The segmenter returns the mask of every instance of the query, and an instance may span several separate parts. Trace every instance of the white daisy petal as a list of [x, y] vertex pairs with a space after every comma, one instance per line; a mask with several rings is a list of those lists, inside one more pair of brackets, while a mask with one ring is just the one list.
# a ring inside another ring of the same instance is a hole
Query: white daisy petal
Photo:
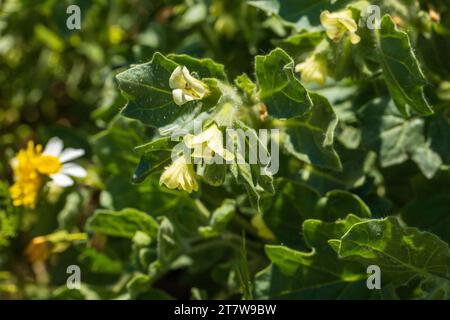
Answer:
[[46, 146], [43, 152], [43, 154], [47, 155], [51, 155], [57, 157], [60, 155], [63, 148], [63, 142], [60, 138], [56, 137], [53, 137], [48, 141]]
[[83, 149], [78, 149], [68, 148], [64, 150], [59, 157], [60, 162], [64, 163], [65, 162], [73, 160], [82, 156], [86, 153], [85, 152]]
[[62, 187], [66, 187], [70, 186], [74, 184], [74, 181], [68, 176], [62, 173], [58, 173], [50, 176], [50, 177], [55, 185]]
[[79, 165], [74, 163], [65, 163], [62, 167], [60, 172], [67, 175], [75, 177], [82, 178], [86, 177], [87, 173], [85, 169]]

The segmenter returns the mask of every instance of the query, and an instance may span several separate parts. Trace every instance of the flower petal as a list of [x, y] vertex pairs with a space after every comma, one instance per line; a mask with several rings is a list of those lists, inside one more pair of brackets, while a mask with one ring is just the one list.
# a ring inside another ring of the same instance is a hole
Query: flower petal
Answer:
[[60, 162], [64, 163], [65, 162], [73, 160], [82, 156], [86, 153], [85, 152], [83, 149], [78, 149], [68, 148], [64, 150], [59, 157]]
[[352, 44], [356, 44], [360, 42], [361, 38], [360, 36], [355, 33], [351, 33], [350, 35], [350, 39]]
[[194, 135], [189, 134], [184, 137], [184, 141], [187, 147], [189, 148], [193, 148], [197, 145], [200, 145], [218, 136], [222, 137], [221, 136], [221, 133], [218, 128], [214, 125], [209, 128], [194, 136]]
[[339, 20], [340, 23], [345, 26], [346, 29], [351, 32], [356, 32], [357, 28], [357, 25], [355, 21], [351, 17], [343, 17], [340, 19]]
[[74, 181], [68, 176], [62, 173], [57, 173], [59, 174], [54, 174], [50, 176], [50, 177], [55, 185], [62, 187], [66, 187], [70, 186], [74, 184]]
[[61, 152], [63, 149], [63, 143], [61, 139], [57, 137], [53, 137], [48, 141], [46, 146], [43, 152], [44, 155], [51, 155], [57, 157], [61, 154]]
[[357, 22], [353, 19], [351, 10], [346, 10], [338, 12], [331, 13], [328, 11], [323, 11], [320, 16], [321, 23], [325, 27], [327, 35], [329, 38], [336, 42], [340, 41], [344, 35], [348, 32], [350, 33], [352, 43], [354, 44], [358, 43], [360, 39], [359, 36], [353, 35], [358, 29]]
[[180, 89], [174, 89], [172, 92], [173, 99], [176, 105], [180, 106], [187, 102], [185, 98], [185, 96], [182, 90]]
[[326, 11], [321, 12], [320, 17], [321, 24], [325, 26], [326, 27], [328, 27], [336, 23], [336, 19], [328, 10], [324, 10]]
[[164, 184], [167, 188], [174, 189], [184, 190], [190, 193], [198, 190], [198, 185], [196, 179], [194, 170], [192, 164], [187, 164], [185, 159], [182, 157], [179, 158], [169, 166], [165, 168], [165, 170], [160, 178], [160, 185]]
[[186, 67], [177, 66], [172, 73], [169, 79], [169, 85], [171, 89], [182, 89], [185, 87], [186, 83], [186, 81], [183, 76], [183, 68], [185, 68]]
[[14, 169], [18, 166], [19, 162], [16, 156], [15, 158], [11, 159], [10, 164], [13, 169]]
[[199, 96], [201, 99], [206, 93], [206, 89], [202, 81], [192, 76], [189, 71], [186, 67], [183, 67], [183, 73], [185, 81], [186, 81]]
[[333, 27], [329, 27], [331, 28], [327, 28], [326, 33], [328, 37], [334, 41], [338, 42], [343, 36], [346, 31], [345, 30], [345, 29]]
[[85, 169], [79, 165], [74, 163], [67, 163], [62, 166], [61, 173], [71, 176], [75, 177], [82, 178], [86, 177], [87, 173]]

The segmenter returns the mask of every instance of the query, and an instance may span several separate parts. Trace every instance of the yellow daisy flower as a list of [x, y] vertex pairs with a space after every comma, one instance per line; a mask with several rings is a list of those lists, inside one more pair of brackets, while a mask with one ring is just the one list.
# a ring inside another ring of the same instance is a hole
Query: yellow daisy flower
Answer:
[[31, 140], [28, 144], [26, 149], [20, 150], [11, 163], [14, 176], [14, 183], [9, 189], [14, 206], [22, 206], [33, 209], [36, 206], [37, 196], [46, 176], [50, 177], [55, 185], [62, 187], [66, 187], [72, 185], [73, 181], [70, 176], [82, 178], [86, 176], [86, 171], [80, 166], [74, 163], [67, 162], [77, 158], [84, 154], [84, 150], [80, 149], [73, 149], [69, 148], [63, 151], [63, 143], [58, 137], [51, 138], [43, 151], [42, 145], [35, 145]]
[[72, 177], [82, 178], [86, 177], [86, 170], [79, 165], [68, 161], [76, 159], [84, 155], [85, 151], [82, 149], [75, 149], [71, 148], [63, 149], [63, 141], [57, 137], [53, 137], [48, 142], [41, 156], [36, 159], [35, 164], [39, 173], [49, 176], [54, 184], [61, 187], [67, 187], [74, 184]]
[[14, 183], [9, 189], [14, 206], [23, 206], [29, 208], [34, 208], [35, 206], [38, 193], [43, 181], [42, 176], [36, 171], [35, 164], [36, 157], [39, 157], [42, 151], [42, 146], [40, 145], [35, 146], [31, 140], [25, 149], [20, 150], [17, 155], [11, 162], [14, 176]]

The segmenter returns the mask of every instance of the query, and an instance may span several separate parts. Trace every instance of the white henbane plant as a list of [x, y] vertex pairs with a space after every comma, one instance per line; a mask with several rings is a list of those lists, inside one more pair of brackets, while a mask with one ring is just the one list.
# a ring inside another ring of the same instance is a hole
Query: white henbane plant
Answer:
[[[447, 0], [256, 0], [84, 1], [80, 32], [67, 32], [65, 1], [33, 1], [33, 10], [26, 10], [27, 1], [8, 0], [0, 15], [0, 94], [0, 154], [0, 218], [0, 299], [187, 299], [450, 299], [450, 10]], [[33, 143], [50, 137], [46, 146]], [[74, 279], [80, 290], [71, 290]]]
[[[259, 17], [262, 11], [268, 13], [264, 26], [276, 35], [271, 50], [249, 50], [255, 42], [244, 52], [262, 52], [246, 64], [246, 73], [237, 73], [234, 64], [223, 65], [211, 59], [199, 59], [187, 55], [154, 53], [149, 62], [133, 66], [117, 75], [118, 85], [127, 101], [118, 119], [98, 140], [99, 146], [110, 146], [109, 138], [130, 149], [132, 142], [121, 139], [122, 133], [131, 129], [137, 158], [129, 162], [136, 166], [132, 179], [137, 184], [133, 198], [144, 212], [125, 209], [118, 211], [100, 210], [88, 220], [88, 230], [132, 239], [136, 256], [149, 273], [136, 276], [127, 284], [131, 293], [142, 290], [140, 283], [153, 283], [175, 268], [210, 270], [214, 281], [222, 282], [226, 292], [242, 293], [243, 298], [323, 298], [327, 299], [412, 298], [449, 298], [449, 242], [447, 222], [449, 197], [444, 192], [428, 196], [420, 195], [448, 178], [448, 149], [440, 137], [450, 132], [444, 104], [434, 109], [429, 102], [438, 99], [425, 92], [426, 79], [418, 55], [415, 45], [433, 37], [433, 28], [426, 29], [428, 21], [422, 14], [423, 34], [412, 42], [405, 30], [420, 21], [395, 13], [382, 17], [375, 29], [366, 27], [370, 17], [364, 1], [338, 1], [308, 6], [292, 1], [245, 1], [245, 6]], [[279, 173], [275, 176], [263, 174], [271, 164], [260, 160], [273, 152], [271, 143], [279, 147]], [[366, 284], [368, 267], [374, 265], [381, 269], [381, 289], [373, 292]], [[398, 206], [398, 199], [406, 198], [390, 183], [395, 180], [395, 185], [407, 185], [420, 196]], [[212, 51], [222, 62], [231, 58], [218, 49], [227, 41], [216, 41]], [[227, 128], [245, 133], [225, 143]], [[383, 10], [398, 8], [390, 0], [381, 4]], [[225, 28], [224, 19], [218, 19], [217, 33]], [[279, 130], [277, 137], [263, 134], [273, 129]], [[210, 13], [216, 14], [225, 8], [213, 6]], [[202, 36], [210, 40], [207, 28], [202, 30]], [[392, 175], [399, 167], [405, 174]], [[438, 203], [431, 215], [423, 215]]]

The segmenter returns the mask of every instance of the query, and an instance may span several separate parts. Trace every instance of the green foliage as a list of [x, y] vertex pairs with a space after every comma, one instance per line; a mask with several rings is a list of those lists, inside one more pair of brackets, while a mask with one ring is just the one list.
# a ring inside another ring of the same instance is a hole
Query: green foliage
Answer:
[[284, 119], [301, 116], [311, 108], [312, 102], [304, 88], [294, 75], [294, 62], [282, 49], [274, 49], [268, 56], [256, 56], [255, 68], [258, 84], [260, 88], [259, 95], [261, 100], [267, 105], [269, 113], [274, 117]]
[[443, 281], [449, 281], [446, 277], [448, 269], [450, 254], [448, 245], [433, 234], [421, 232], [416, 229], [402, 227], [394, 217], [381, 220], [371, 220], [353, 225], [340, 240], [329, 240], [331, 246], [338, 251], [339, 256], [345, 260], [353, 260], [365, 265], [377, 264], [383, 271], [383, 275], [388, 279], [384, 281], [391, 281], [397, 284], [404, 284], [416, 277], [441, 277]]
[[86, 230], [110, 236], [118, 237], [133, 238], [137, 232], [141, 232], [150, 237], [155, 237], [158, 229], [158, 225], [152, 217], [143, 212], [133, 209], [125, 209], [117, 212], [113, 212], [106, 210], [98, 210], [89, 219], [86, 223]]
[[11, 202], [8, 190], [8, 185], [0, 182], [0, 248], [9, 245], [9, 239], [15, 236], [18, 230], [19, 219], [17, 210], [14, 209]]
[[[382, 10], [378, 28], [369, 27], [374, 17], [367, 10], [368, 1], [280, 0], [202, 0], [78, 1], [82, 12], [82, 30], [67, 30], [66, 9], [71, 1], [5, 0], [0, 13], [0, 246], [0, 299], [450, 299], [450, 66], [447, 55], [450, 49], [450, 8], [441, 1], [391, 0], [372, 1]], [[87, 170], [87, 178], [77, 178], [74, 185], [64, 189], [53, 188], [46, 179], [40, 186], [36, 208], [14, 207], [10, 187], [17, 179], [11, 160], [29, 139], [42, 144], [56, 135], [70, 148], [84, 148], [86, 155], [75, 161]], [[229, 128], [233, 131], [227, 157], [211, 142], [212, 155], [228, 159], [220, 163], [196, 162], [179, 167], [174, 158], [195, 134], [199, 123], [203, 132], [213, 127], [225, 139]], [[330, 40], [320, 18], [321, 11], [335, 12], [350, 9], [361, 42], [351, 43], [348, 33]], [[192, 78], [178, 90], [195, 98], [178, 106], [169, 80], [176, 67], [187, 67]], [[79, 265], [83, 273], [80, 291], [66, 288], [67, 265]], [[382, 289], [368, 289], [368, 266], [380, 266]], [[205, 95], [198, 94], [195, 82], [204, 84]], [[185, 188], [188, 181], [196, 181], [195, 188]]]
[[314, 106], [311, 111], [298, 118], [298, 121], [293, 121], [287, 122], [285, 134], [282, 139], [284, 148], [290, 153], [302, 161], [322, 167], [338, 170], [342, 167], [339, 157], [335, 150], [333, 145], [334, 141], [334, 133], [337, 123], [337, 118], [331, 106], [326, 98], [317, 94], [310, 94]]
[[[358, 295], [358, 283], [365, 279], [364, 270], [359, 266], [351, 262], [340, 261], [332, 249], [327, 243], [327, 239], [339, 238], [343, 236], [351, 226], [361, 220], [357, 216], [349, 215], [346, 219], [331, 223], [325, 223], [319, 220], [306, 220], [303, 225], [303, 235], [310, 248], [315, 250], [310, 252], [296, 251], [283, 246], [266, 246], [266, 251], [272, 264], [257, 276], [255, 287], [257, 297], [297, 299], [313, 299], [317, 298], [336, 299], [340, 298], [349, 299], [354, 294]], [[365, 295], [371, 294], [366, 289]]]
[[424, 96], [423, 87], [426, 83], [425, 78], [411, 47], [408, 36], [405, 32], [398, 31], [390, 16], [384, 16], [381, 22], [380, 30], [375, 32], [375, 41], [378, 52], [379, 63], [382, 67], [384, 77], [392, 97], [402, 114], [407, 115], [410, 113], [409, 108], [422, 115], [427, 115], [433, 113]]
[[442, 164], [441, 156], [430, 148], [428, 140], [424, 134], [425, 128], [425, 121], [421, 118], [404, 119], [397, 110], [390, 99], [384, 98], [371, 101], [360, 110], [360, 116], [362, 127], [362, 143], [366, 144], [369, 148], [375, 148], [379, 154], [381, 165], [386, 167], [398, 164], [410, 159], [414, 161], [425, 175], [431, 179]]

